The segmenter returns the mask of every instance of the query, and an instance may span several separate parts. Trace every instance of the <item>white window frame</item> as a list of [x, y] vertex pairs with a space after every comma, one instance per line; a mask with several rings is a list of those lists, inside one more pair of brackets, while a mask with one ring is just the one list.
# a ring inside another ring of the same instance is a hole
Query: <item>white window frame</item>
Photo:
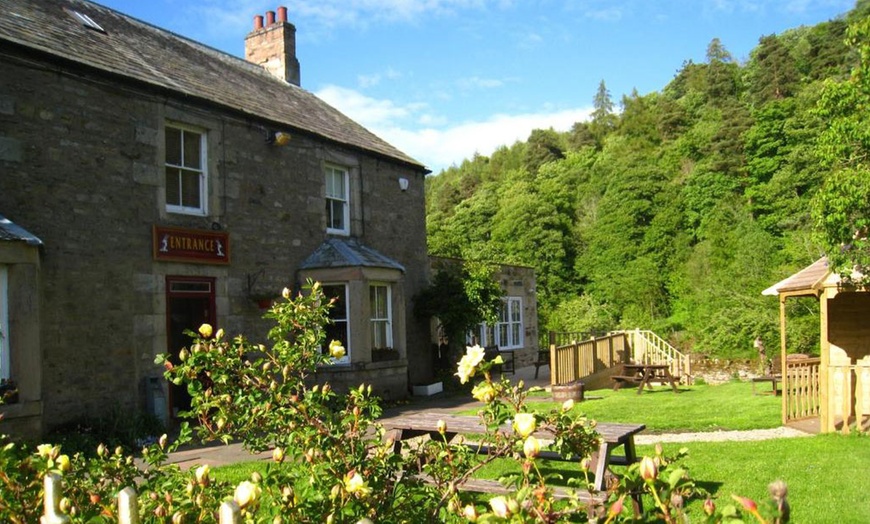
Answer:
[[0, 379], [11, 380], [11, 349], [9, 339], [9, 331], [8, 290], [8, 268], [4, 265], [0, 265]]
[[[165, 129], [174, 129], [181, 132], [182, 140], [181, 148], [182, 160], [182, 165], [171, 164], [166, 160], [165, 140], [164, 136], [164, 183], [169, 184], [168, 177], [166, 173], [166, 168], [180, 169], [185, 171], [199, 173], [199, 207], [194, 207], [170, 203], [166, 200], [166, 212], [173, 213], [202, 216], [208, 215], [208, 177], [207, 134], [204, 129], [168, 121], [165, 125]], [[195, 168], [185, 165], [184, 152], [184, 146], [185, 134], [199, 134], [199, 140], [200, 168]], [[179, 194], [183, 203], [183, 196], [179, 187]], [[164, 187], [164, 199], [166, 195], [167, 187]], [[177, 181], [181, 186], [181, 180]]]
[[[349, 364], [351, 357], [351, 330], [350, 328], [351, 318], [349, 296], [349, 287], [347, 283], [341, 282], [323, 283], [323, 289], [330, 287], [342, 287], [344, 295], [344, 318], [332, 316], [337, 312], [334, 304], [330, 310], [330, 318], [334, 321], [344, 322], [345, 326], [345, 355], [340, 359], [331, 358], [331, 364], [335, 365], [342, 364]], [[324, 342], [323, 350], [328, 353], [328, 348], [331, 341], [327, 333], [327, 338]], [[332, 326], [326, 326], [327, 330]]]
[[[326, 210], [327, 230], [327, 234], [350, 235], [350, 180], [349, 171], [347, 168], [333, 164], [326, 164], [324, 167], [325, 197]], [[342, 227], [339, 228], [333, 227], [333, 206], [337, 203], [342, 206]], [[336, 194], [335, 187], [330, 181], [339, 176], [344, 190], [344, 194]]]
[[499, 312], [499, 321], [491, 326], [485, 323], [480, 323], [478, 331], [478, 344], [485, 347], [495, 345], [501, 350], [520, 349], [524, 347], [524, 329], [522, 315], [522, 297], [503, 297], [502, 306]]
[[[369, 285], [370, 323], [370, 334], [372, 349], [376, 349], [393, 348], [391, 286], [385, 283], [376, 282]], [[382, 290], [383, 296], [386, 303], [386, 316], [382, 317], [378, 316], [377, 306], [380, 290]], [[385, 325], [384, 331], [386, 340], [380, 346], [376, 341], [376, 325]]]

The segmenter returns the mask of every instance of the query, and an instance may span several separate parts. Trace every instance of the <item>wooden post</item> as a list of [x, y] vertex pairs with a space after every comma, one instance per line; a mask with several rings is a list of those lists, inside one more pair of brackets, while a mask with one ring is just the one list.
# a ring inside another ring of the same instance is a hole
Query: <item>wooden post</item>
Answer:
[[221, 504], [219, 512], [219, 524], [240, 524], [241, 520], [240, 511], [240, 506], [234, 501], [228, 501]]
[[785, 425], [788, 421], [788, 416], [789, 388], [787, 370], [785, 366], [785, 356], [787, 352], [786, 317], [786, 297], [780, 294], [780, 352], [782, 380], [782, 387], [783, 393], [781, 397], [781, 414], [782, 424]]
[[118, 520], [119, 524], [139, 524], [140, 520], [139, 515], [137, 495], [136, 491], [130, 485], [119, 492], [117, 496], [118, 500]]
[[60, 512], [59, 506], [61, 498], [61, 476], [56, 473], [48, 473], [44, 479], [44, 515], [40, 519], [40, 524], [69, 524], [70, 518]]
[[555, 332], [550, 330], [548, 333], [548, 345], [550, 353], [550, 364], [551, 386], [557, 384], [556, 377], [557, 379], [557, 371], [558, 363], [556, 359]]

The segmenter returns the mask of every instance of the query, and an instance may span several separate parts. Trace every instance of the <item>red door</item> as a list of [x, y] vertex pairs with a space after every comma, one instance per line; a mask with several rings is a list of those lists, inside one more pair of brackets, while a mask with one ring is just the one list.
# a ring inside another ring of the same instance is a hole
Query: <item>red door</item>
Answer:
[[[196, 332], [203, 323], [215, 324], [215, 278], [207, 277], [192, 277], [166, 276], [167, 334], [168, 351], [174, 364], [178, 363], [178, 356], [181, 349], [189, 346], [192, 338], [184, 333], [187, 329]], [[186, 389], [186, 385], [177, 386], [169, 383], [169, 411], [171, 418], [177, 419], [180, 411], [189, 410], [191, 399]]]

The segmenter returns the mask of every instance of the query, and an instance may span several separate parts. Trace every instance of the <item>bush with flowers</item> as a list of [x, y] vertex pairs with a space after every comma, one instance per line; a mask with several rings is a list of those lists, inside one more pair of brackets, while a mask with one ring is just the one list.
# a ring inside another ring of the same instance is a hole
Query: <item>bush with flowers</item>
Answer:
[[[481, 347], [470, 347], [460, 361], [456, 375], [463, 384], [480, 377], [471, 394], [484, 404], [479, 416], [488, 430], [473, 447], [446, 441], [447, 428], [442, 426], [441, 437], [403, 444], [403, 453], [394, 453], [394, 444], [377, 421], [382, 409], [365, 384], [341, 394], [315, 381], [317, 368], [343, 356], [345, 349], [333, 340], [323, 352], [328, 303], [318, 283], [309, 283], [307, 292], [292, 297], [288, 289], [267, 315], [275, 321], [266, 347], [203, 325], [176, 362], [158, 356], [168, 380], [187, 387], [192, 399], [189, 417], [197, 421], [194, 430], [185, 425], [171, 444], [165, 436], [143, 450], [141, 461], [101, 445], [94, 456], [65, 455], [60, 447], [45, 444], [32, 449], [7, 441], [0, 449], [0, 522], [36, 523], [42, 513], [42, 477], [51, 472], [62, 475], [64, 496], [59, 510], [73, 522], [116, 522], [115, 496], [122, 487], [133, 486], [139, 494], [140, 522], [216, 522], [220, 503], [231, 498], [238, 504], [245, 522], [295, 523], [490, 522], [615, 522], [633, 519], [632, 510], [623, 507], [628, 497], [639, 494], [653, 501], [639, 517], [646, 521], [684, 522], [685, 499], [702, 494], [676, 458], [665, 457], [661, 450], [616, 476], [604, 504], [588, 504], [582, 494], [590, 490], [588, 457], [598, 444], [594, 421], [573, 414], [571, 402], [545, 413], [530, 411], [526, 401], [531, 390], [502, 378], [496, 380], [490, 370], [499, 360], [485, 361]], [[194, 432], [201, 441], [241, 441], [250, 451], [272, 450], [272, 462], [235, 487], [215, 480], [207, 465], [184, 471], [167, 461], [170, 453], [193, 440]], [[485, 464], [504, 458], [520, 463], [519, 473], [502, 479], [511, 494], [491, 497], [486, 501], [461, 489]], [[539, 465], [542, 448], [581, 460], [586, 477], [569, 483], [575, 495], [557, 501], [550, 478]], [[698, 522], [739, 522], [740, 511], [768, 523], [782, 511], [776, 507], [759, 509], [750, 501], [741, 499], [718, 510], [710, 501]], [[544, 443], [534, 435], [543, 430], [553, 435]], [[501, 430], [510, 419], [512, 431]]]

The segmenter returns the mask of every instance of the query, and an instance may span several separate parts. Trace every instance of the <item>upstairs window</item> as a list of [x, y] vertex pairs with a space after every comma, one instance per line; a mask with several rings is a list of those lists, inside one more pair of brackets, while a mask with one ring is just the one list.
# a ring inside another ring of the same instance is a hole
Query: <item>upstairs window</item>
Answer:
[[338, 359], [333, 359], [333, 364], [344, 364], [350, 362], [350, 356], [351, 348], [349, 336], [349, 316], [347, 296], [347, 286], [344, 284], [328, 284], [323, 286], [323, 291], [326, 299], [336, 299], [328, 313], [330, 321], [325, 327], [326, 336], [322, 350], [325, 354], [329, 352], [329, 345], [333, 339], [341, 342], [346, 351], [345, 357]]
[[327, 225], [327, 233], [345, 235], [349, 235], [349, 199], [348, 182], [349, 178], [347, 170], [337, 166], [327, 165], [325, 168], [325, 183], [326, 189], [325, 194]]
[[378, 284], [374, 284], [370, 286], [371, 336], [371, 349], [379, 349], [392, 348], [393, 343], [392, 334], [390, 288], [388, 285]]
[[206, 204], [207, 184], [205, 134], [195, 129], [173, 125], [167, 125], [165, 129], [165, 184], [166, 208], [168, 212], [198, 215], [205, 215], [207, 211]]

